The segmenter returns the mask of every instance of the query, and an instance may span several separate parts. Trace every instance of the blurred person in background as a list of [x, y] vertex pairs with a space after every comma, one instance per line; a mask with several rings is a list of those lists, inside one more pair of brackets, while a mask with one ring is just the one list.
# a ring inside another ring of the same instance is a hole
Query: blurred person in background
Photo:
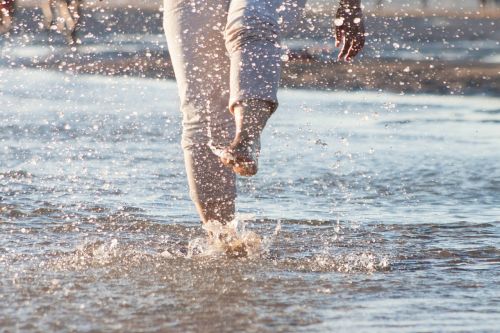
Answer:
[[12, 25], [13, 18], [15, 6], [15, 1], [13, 0], [0, 0], [0, 34], [2, 34], [7, 33], [10, 29]]
[[48, 30], [56, 30], [65, 34], [68, 44], [75, 44], [77, 41], [76, 33], [77, 29], [77, 25], [81, 16], [81, 12], [83, 1], [81, 0], [45, 0], [41, 2], [41, 7], [44, 17], [44, 27]]

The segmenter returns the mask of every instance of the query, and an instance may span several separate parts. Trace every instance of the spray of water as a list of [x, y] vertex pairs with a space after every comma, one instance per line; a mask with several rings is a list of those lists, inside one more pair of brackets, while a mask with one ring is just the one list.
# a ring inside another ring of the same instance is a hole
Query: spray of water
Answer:
[[233, 258], [241, 258], [243, 257], [252, 258], [260, 256], [268, 252], [279, 233], [281, 229], [281, 224], [278, 220], [275, 230], [270, 236], [262, 237], [255, 232], [247, 229], [245, 221], [241, 217], [237, 217], [225, 226], [217, 222], [210, 222], [203, 225], [203, 229], [207, 232], [207, 237], [201, 238], [195, 238], [189, 242], [187, 254], [188, 259], [197, 256], [225, 256]]

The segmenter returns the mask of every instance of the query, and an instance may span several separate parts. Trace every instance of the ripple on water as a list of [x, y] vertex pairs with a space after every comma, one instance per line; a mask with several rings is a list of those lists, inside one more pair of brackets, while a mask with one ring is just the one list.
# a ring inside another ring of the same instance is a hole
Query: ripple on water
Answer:
[[[210, 299], [230, 314], [227, 296], [233, 302], [241, 302], [242, 309], [250, 309], [247, 301], [274, 305], [268, 310], [277, 317], [281, 303], [316, 308], [332, 297], [370, 297], [395, 290], [411, 294], [416, 286], [403, 282], [404, 276], [421, 274], [435, 276], [435, 284], [428, 287], [430, 294], [442, 290], [441, 279], [445, 271], [462, 272], [451, 283], [462, 290], [483, 290], [484, 282], [470, 280], [468, 274], [486, 273], [499, 266], [499, 247], [495, 243], [499, 236], [498, 223], [471, 223], [465, 221], [447, 224], [361, 224], [346, 220], [272, 220], [241, 219], [226, 228], [208, 226], [205, 231], [197, 225], [175, 224], [145, 216], [143, 210], [128, 206], [113, 210], [95, 205], [82, 205], [71, 221], [56, 219], [49, 228], [38, 229], [36, 233], [22, 233], [19, 223], [1, 224], [5, 235], [0, 242], [0, 265], [5, 268], [0, 275], [9, 302], [20, 303], [23, 295], [7, 291], [21, 290], [33, 301], [29, 311], [40, 311], [49, 300], [56, 303], [89, 299], [111, 306], [107, 297], [119, 300], [125, 307], [122, 314], [110, 313], [108, 318], [127, 318], [147, 308], [172, 312], [185, 323], [180, 309], [189, 307], [192, 314], [208, 315], [207, 310], [194, 310], [188, 301], [193, 298]], [[298, 307], [296, 312], [288, 313], [290, 320], [303, 320], [305, 325], [322, 322], [319, 312], [301, 312]], [[229, 240], [235, 242], [230, 251], [223, 244], [205, 236], [206, 231], [216, 234], [231, 233]], [[50, 305], [45, 310], [54, 314], [51, 320], [66, 317]], [[47, 219], [51, 218], [52, 211], [47, 209]], [[78, 310], [68, 306], [67, 313]], [[105, 318], [96, 312], [93, 318]], [[86, 308], [92, 304], [80, 301]], [[453, 239], [469, 242], [458, 244]], [[247, 252], [240, 252], [242, 243]]]
[[[227, 331], [284, 332], [293, 331], [398, 331], [495, 331], [499, 311], [499, 224], [498, 114], [497, 99], [477, 97], [400, 96], [383, 94], [322, 93], [310, 91], [282, 91], [282, 107], [264, 134], [263, 167], [258, 177], [238, 181], [243, 212], [261, 210], [266, 219], [242, 218], [228, 229], [207, 228], [214, 234], [210, 239], [198, 223], [187, 193], [180, 146], [180, 117], [177, 104], [166, 102], [178, 99], [174, 83], [133, 79], [81, 77], [34, 71], [1, 70], [2, 100], [15, 108], [1, 109], [0, 139], [5, 145], [0, 151], [0, 313], [8, 318], [1, 323], [10, 330], [71, 331], [150, 331], [152, 326], [164, 331]], [[57, 96], [47, 92], [47, 88], [68, 93]]]

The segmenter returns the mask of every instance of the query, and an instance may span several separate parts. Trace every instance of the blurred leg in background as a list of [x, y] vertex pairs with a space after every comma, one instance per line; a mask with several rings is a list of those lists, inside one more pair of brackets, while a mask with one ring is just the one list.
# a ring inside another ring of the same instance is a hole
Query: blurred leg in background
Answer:
[[15, 4], [14, 0], [0, 0], [0, 34], [3, 34], [9, 32], [12, 26], [13, 18], [14, 14]]

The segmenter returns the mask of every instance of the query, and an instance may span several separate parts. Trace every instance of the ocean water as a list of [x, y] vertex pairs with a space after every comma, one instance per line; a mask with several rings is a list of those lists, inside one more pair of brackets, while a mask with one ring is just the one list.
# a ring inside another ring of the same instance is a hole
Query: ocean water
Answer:
[[[80, 42], [77, 53], [70, 51], [64, 35], [55, 31], [48, 32], [43, 30], [41, 9], [32, 7], [26, 2], [18, 6], [12, 31], [9, 35], [0, 36], [0, 64], [35, 67], [45, 63], [76, 63], [117, 59], [129, 59], [140, 54], [145, 55], [150, 54], [167, 57], [168, 49], [162, 26], [162, 12], [159, 5], [155, 8], [149, 0], [149, 9], [141, 9], [141, 5], [125, 8], [115, 8], [104, 5], [85, 9], [79, 25], [77, 35]], [[400, 59], [405, 60], [458, 62], [452, 67], [464, 62], [494, 66], [500, 63], [499, 49], [500, 31], [493, 11], [492, 16], [478, 17], [471, 16], [470, 10], [478, 5], [477, 0], [464, 1], [446, 0], [428, 4], [432, 17], [412, 17], [421, 5], [410, 5], [410, 1], [384, 1], [385, 8], [397, 9], [399, 14], [383, 16], [371, 11], [373, 3], [366, 2], [366, 30], [370, 35], [360, 57], [367, 59], [378, 58], [389, 60]], [[290, 34], [283, 36], [283, 46], [293, 53], [304, 55], [304, 51], [320, 60], [331, 61], [336, 59], [338, 50], [335, 49], [332, 31], [332, 19], [318, 13], [317, 17], [311, 14]], [[325, 8], [327, 12], [332, 9], [330, 0], [327, 7], [309, 2], [311, 9]], [[456, 16], [457, 7], [463, 7], [465, 14]], [[443, 9], [449, 11], [451, 16], [443, 15]]]
[[180, 146], [180, 118], [175, 82], [122, 77], [78, 76], [34, 70], [0, 68], [0, 331], [13, 332], [79, 331], [84, 332], [441, 332], [498, 332], [500, 311], [500, 99], [491, 97], [435, 96], [409, 96], [380, 93], [354, 93], [289, 90], [280, 92], [280, 108], [264, 132], [260, 172], [255, 178], [239, 180], [238, 218], [234, 225], [236, 238], [255, 237], [251, 253], [237, 258], [208, 244], [188, 195]]

